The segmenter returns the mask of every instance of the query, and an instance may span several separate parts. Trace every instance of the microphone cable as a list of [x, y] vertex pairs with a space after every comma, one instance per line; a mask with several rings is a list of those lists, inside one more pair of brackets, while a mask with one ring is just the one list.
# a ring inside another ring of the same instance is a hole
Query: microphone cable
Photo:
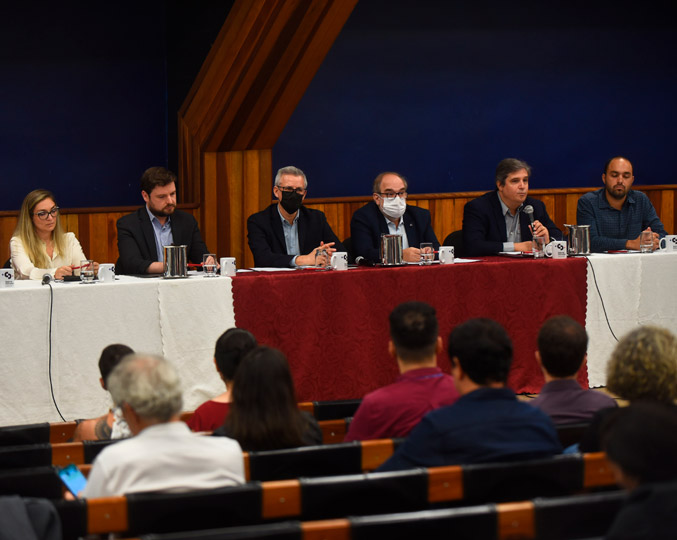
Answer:
[[603, 299], [598, 284], [596, 277], [595, 271], [591, 261], [589, 257], [585, 256], [585, 258], [592, 271], [593, 278], [596, 290], [599, 297], [604, 314], [607, 325], [612, 335], [616, 342], [619, 341], [612, 328], [609, 320]]
[[50, 290], [49, 324], [48, 347], [48, 367], [50, 390], [52, 400], [59, 415], [62, 421], [66, 423], [66, 421], [60, 410], [56, 401], [53, 387], [52, 372], [52, 331], [53, 309], [53, 292], [51, 275], [47, 278], [48, 273], [43, 277], [42, 284], [44, 285], [48, 285]]

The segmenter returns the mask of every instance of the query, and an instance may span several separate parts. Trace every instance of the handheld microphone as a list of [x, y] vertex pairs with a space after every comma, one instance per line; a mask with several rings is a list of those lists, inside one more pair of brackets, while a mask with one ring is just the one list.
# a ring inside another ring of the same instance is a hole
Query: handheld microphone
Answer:
[[527, 205], [523, 208], [523, 212], [528, 216], [532, 230], [533, 233], [534, 218], [533, 215], [534, 210], [532, 205]]
[[361, 256], [357, 256], [355, 259], [355, 264], [358, 266], [367, 266], [371, 267], [375, 266], [374, 263], [366, 259], [365, 257]]
[[49, 284], [53, 279], [52, 275], [48, 273], [45, 273], [42, 278], [42, 280], [41, 284], [44, 285]]

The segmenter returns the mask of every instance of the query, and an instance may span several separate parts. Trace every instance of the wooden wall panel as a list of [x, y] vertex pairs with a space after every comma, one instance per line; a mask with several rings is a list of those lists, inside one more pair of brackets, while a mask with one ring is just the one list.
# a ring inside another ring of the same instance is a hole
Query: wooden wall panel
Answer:
[[[270, 150], [240, 152], [204, 153], [204, 168], [207, 173], [205, 183], [210, 193], [216, 193], [204, 208], [183, 204], [179, 207], [194, 215], [199, 222], [208, 247], [220, 256], [235, 256], [239, 267], [253, 266], [253, 257], [246, 242], [246, 218], [271, 204], [272, 188], [272, 158]], [[99, 262], [115, 262], [118, 256], [116, 222], [122, 216], [133, 211], [135, 207], [112, 208], [63, 209], [61, 214], [62, 224], [66, 230], [74, 232], [80, 241], [86, 254]], [[483, 192], [471, 193], [458, 193], [417, 195], [410, 196], [410, 204], [430, 209], [433, 227], [440, 242], [450, 233], [461, 228], [464, 204]], [[371, 200], [369, 196], [331, 199], [306, 199], [306, 206], [324, 211], [333, 230], [342, 241], [350, 235], [350, 219], [353, 212]], [[529, 194], [545, 202], [552, 219], [561, 228], [566, 223], [576, 223], [576, 206], [579, 196], [593, 189], [533, 190]], [[675, 204], [677, 197], [677, 185], [638, 187], [660, 205], [656, 209], [669, 234], [675, 234]], [[0, 212], [0, 259], [4, 262], [9, 256], [9, 241], [16, 225], [16, 212]]]

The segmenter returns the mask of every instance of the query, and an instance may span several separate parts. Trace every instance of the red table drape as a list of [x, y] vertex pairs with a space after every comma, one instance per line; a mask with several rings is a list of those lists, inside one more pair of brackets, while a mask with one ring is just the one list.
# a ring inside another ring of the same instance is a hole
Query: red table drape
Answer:
[[[384, 268], [360, 268], [342, 272], [309, 270], [271, 273], [257, 272], [240, 274], [232, 281], [236, 325], [251, 331], [261, 343], [282, 350], [290, 360], [298, 401], [361, 398], [365, 393], [392, 382], [398, 374], [396, 362], [386, 354], [389, 335], [388, 314], [400, 302], [412, 300], [424, 301], [435, 307], [445, 347], [449, 333], [454, 326], [472, 317], [489, 317], [503, 324], [514, 342], [514, 358], [508, 385], [517, 392], [538, 392], [544, 380], [534, 357], [538, 330], [545, 319], [558, 314], [568, 314], [585, 326], [587, 288], [585, 259], [550, 260], [512, 259], [492, 257], [479, 262], [443, 265]], [[449, 372], [448, 358], [445, 351], [437, 360], [444, 371]], [[583, 369], [579, 380], [587, 387], [587, 374]]]

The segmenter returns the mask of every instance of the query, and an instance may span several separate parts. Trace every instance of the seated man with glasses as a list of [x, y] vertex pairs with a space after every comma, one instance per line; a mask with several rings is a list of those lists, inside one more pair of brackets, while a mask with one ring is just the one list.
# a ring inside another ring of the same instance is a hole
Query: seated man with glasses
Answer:
[[397, 234], [402, 236], [403, 260], [407, 262], [418, 262], [420, 258], [420, 244], [424, 242], [432, 242], [435, 250], [439, 250], [439, 243], [433, 230], [429, 210], [407, 205], [407, 181], [402, 175], [392, 172], [383, 172], [376, 177], [373, 184], [373, 201], [356, 211], [351, 220], [351, 238], [355, 257], [362, 257], [372, 263], [380, 262], [381, 234]]
[[[280, 204], [272, 204], [264, 210], [250, 216], [247, 221], [248, 243], [254, 257], [254, 264], [258, 267], [291, 267], [320, 265], [325, 266], [330, 262], [331, 254], [335, 251], [346, 251], [329, 225], [323, 212], [303, 207], [303, 201], [307, 193], [307, 180], [304, 172], [292, 165], [280, 169], [276, 174], [273, 191]], [[316, 262], [316, 253], [321, 248], [327, 253], [320, 256]]]

